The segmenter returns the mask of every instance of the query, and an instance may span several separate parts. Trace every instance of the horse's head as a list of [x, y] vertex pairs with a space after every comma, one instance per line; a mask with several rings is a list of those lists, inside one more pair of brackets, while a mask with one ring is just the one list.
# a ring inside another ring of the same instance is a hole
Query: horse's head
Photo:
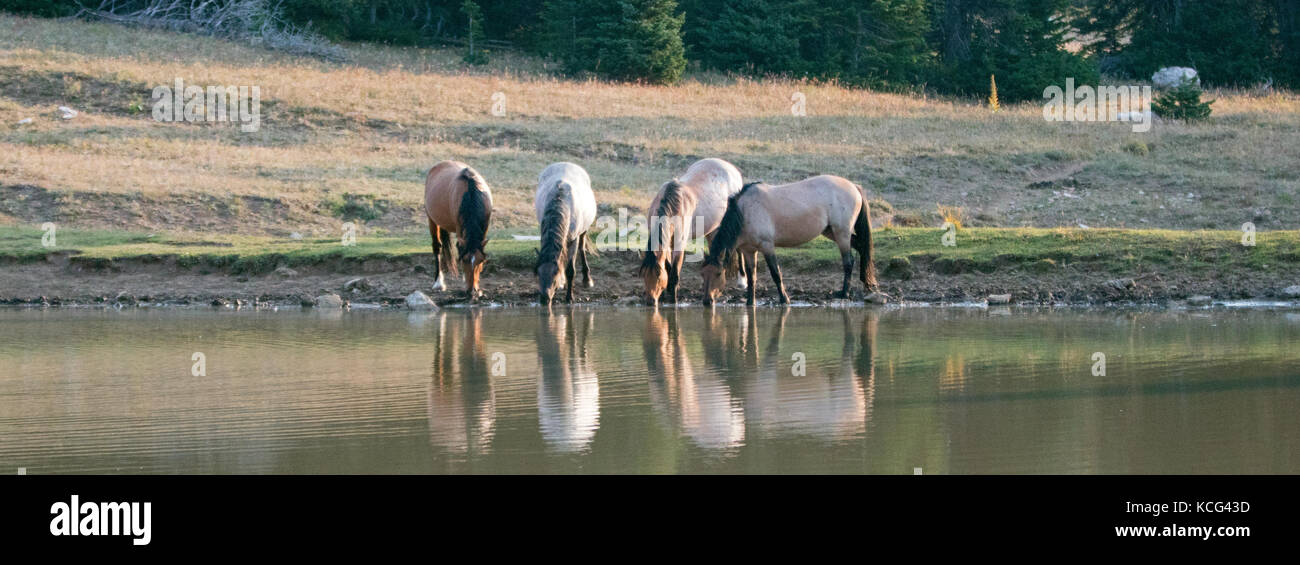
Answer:
[[[558, 281], [561, 271], [560, 260], [543, 260], [539, 252], [537, 267], [535, 267], [535, 271], [538, 277], [539, 289], [539, 294], [538, 299], [540, 304], [545, 305], [550, 305], [553, 300], [557, 287], [559, 286]], [[571, 280], [568, 284], [573, 284]]]
[[646, 304], [652, 306], [656, 305], [660, 296], [667, 287], [668, 283], [667, 269], [662, 255], [647, 250], [637, 274], [643, 278], [644, 286], [644, 292], [643, 297]]
[[458, 242], [459, 257], [458, 262], [465, 278], [467, 292], [470, 298], [478, 298], [482, 296], [482, 292], [477, 285], [484, 266], [488, 258], [483, 245], [470, 248]]
[[712, 306], [716, 300], [720, 297], [725, 287], [725, 271], [720, 262], [715, 260], [707, 260], [701, 270], [703, 281], [704, 305], [708, 306]]

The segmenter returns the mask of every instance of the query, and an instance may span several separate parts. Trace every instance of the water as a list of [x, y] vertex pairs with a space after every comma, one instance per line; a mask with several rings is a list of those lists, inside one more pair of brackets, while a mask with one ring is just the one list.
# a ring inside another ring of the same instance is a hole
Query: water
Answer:
[[[558, 307], [552, 315], [533, 309], [448, 309], [427, 315], [388, 311], [317, 312], [245, 312], [173, 309], [106, 309], [0, 310], [0, 469], [30, 473], [895, 473], [1248, 473], [1300, 473], [1300, 313], [1284, 310], [1041, 310], [956, 308], [852, 309], [631, 309]], [[1105, 354], [1105, 376], [1093, 375], [1097, 352]], [[194, 376], [196, 352], [201, 354], [206, 376]]]

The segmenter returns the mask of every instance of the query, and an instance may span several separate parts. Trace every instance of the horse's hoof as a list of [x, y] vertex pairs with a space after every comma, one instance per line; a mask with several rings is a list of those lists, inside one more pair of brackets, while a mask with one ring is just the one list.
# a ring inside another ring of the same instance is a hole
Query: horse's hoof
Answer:
[[585, 288], [592, 288], [594, 287], [594, 283], [592, 279], [588, 278], [586, 279], [585, 279], [583, 284]]
[[445, 285], [441, 277], [434, 281], [432, 288], [433, 291], [440, 291], [445, 290]]

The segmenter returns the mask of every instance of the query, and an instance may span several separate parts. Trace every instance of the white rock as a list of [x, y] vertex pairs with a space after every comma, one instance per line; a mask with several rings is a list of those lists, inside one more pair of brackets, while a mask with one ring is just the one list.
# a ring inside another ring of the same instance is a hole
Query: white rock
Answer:
[[1212, 297], [1205, 295], [1197, 295], [1189, 297], [1186, 301], [1188, 305], [1195, 306], [1210, 306], [1213, 302]]
[[1292, 298], [1300, 298], [1300, 285], [1293, 285], [1288, 287], [1287, 287], [1282, 291], [1285, 296]]
[[303, 239], [303, 235], [301, 233], [297, 232], [292, 232], [289, 237], [293, 240], [299, 240]]
[[348, 291], [355, 292], [361, 290], [368, 290], [371, 286], [368, 280], [364, 277], [359, 277], [346, 281], [343, 287], [343, 291]]
[[1188, 67], [1166, 67], [1160, 69], [1153, 74], [1151, 79], [1153, 84], [1156, 88], [1173, 88], [1179, 86], [1185, 82], [1192, 83], [1200, 87], [1200, 82], [1198, 74], [1196, 70]]
[[78, 115], [78, 111], [66, 106], [59, 106], [58, 109], [62, 114], [61, 118], [65, 120], [72, 119]]
[[326, 294], [315, 297], [314, 304], [317, 308], [330, 309], [343, 308], [343, 300], [338, 294]]
[[22, 125], [29, 124], [33, 123], [33, 118], [28, 117], [30, 118], [25, 118], [17, 122], [18, 125]]
[[1012, 294], [999, 294], [997, 295], [988, 295], [987, 300], [988, 304], [1009, 304], [1011, 300]]
[[407, 308], [413, 310], [435, 310], [439, 308], [429, 297], [422, 292], [417, 290], [412, 293], [405, 298], [405, 303]]

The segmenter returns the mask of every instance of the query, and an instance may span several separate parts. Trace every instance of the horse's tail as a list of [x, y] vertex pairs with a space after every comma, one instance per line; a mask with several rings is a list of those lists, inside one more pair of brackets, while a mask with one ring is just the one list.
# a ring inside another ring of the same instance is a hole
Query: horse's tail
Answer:
[[868, 290], [875, 290], [878, 284], [874, 264], [874, 252], [871, 231], [870, 208], [866, 193], [861, 187], [855, 184], [861, 196], [861, 202], [860, 209], [855, 222], [851, 239], [851, 247], [859, 252], [860, 272], [860, 279]]
[[557, 260], [562, 266], [568, 257], [569, 228], [571, 212], [568, 205], [568, 197], [572, 190], [568, 183], [561, 181], [557, 185], [555, 192], [544, 211], [540, 229], [541, 239], [541, 248], [538, 255], [538, 266], [547, 261]]
[[460, 243], [460, 257], [484, 248], [487, 241], [487, 231], [492, 210], [488, 194], [481, 189], [480, 185], [486, 184], [482, 177], [470, 167], [466, 167], [461, 171], [460, 178], [466, 182], [467, 187], [458, 210], [458, 220], [460, 224], [461, 239]]

